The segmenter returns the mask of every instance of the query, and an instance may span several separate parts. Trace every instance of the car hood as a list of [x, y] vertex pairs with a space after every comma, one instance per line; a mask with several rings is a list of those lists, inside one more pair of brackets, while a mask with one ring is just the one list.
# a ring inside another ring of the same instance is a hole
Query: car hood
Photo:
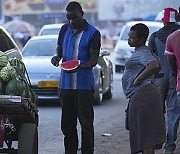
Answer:
[[[128, 50], [133, 52], [135, 48], [134, 47], [130, 47], [128, 43], [128, 41], [124, 40], [119, 40], [116, 45], [115, 50], [116, 51], [120, 50], [118, 49]], [[148, 41], [146, 41], [146, 45], [148, 45]]]
[[51, 64], [51, 58], [53, 57], [46, 56], [43, 56], [39, 57], [23, 57], [23, 59], [22, 59], [26, 67], [28, 73], [32, 74], [36, 74], [51, 73], [60, 73], [60, 67], [56, 67]]
[[116, 48], [115, 46], [115, 51], [118, 51], [120, 49], [129, 50], [133, 51], [134, 49], [134, 47], [130, 47], [128, 43], [128, 41], [119, 40], [117, 43]]

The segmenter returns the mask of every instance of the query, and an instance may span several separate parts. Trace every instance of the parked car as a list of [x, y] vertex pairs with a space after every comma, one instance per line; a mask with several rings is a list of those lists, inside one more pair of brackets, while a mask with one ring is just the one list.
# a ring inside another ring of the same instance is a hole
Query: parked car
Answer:
[[[125, 62], [131, 55], [134, 50], [134, 47], [130, 47], [128, 44], [128, 35], [130, 28], [134, 25], [138, 23], [142, 23], [148, 26], [148, 27], [150, 31], [149, 36], [147, 40], [148, 40], [151, 34], [156, 31], [162, 27], [163, 27], [163, 23], [159, 22], [149, 21], [130, 21], [132, 22], [127, 22], [123, 27], [119, 36], [119, 38], [116, 45], [114, 49], [115, 55], [115, 71], [118, 72], [122, 72], [124, 69]], [[148, 42], [149, 41], [145, 42], [148, 43]]]
[[61, 23], [57, 24], [48, 24], [43, 26], [40, 30], [38, 34], [39, 35], [58, 35], [61, 27], [62, 27], [64, 23]]
[[[27, 70], [32, 86], [32, 88], [38, 96], [39, 99], [54, 99], [54, 100], [58, 99], [58, 85], [60, 77], [60, 71], [61, 71], [60, 67], [55, 67], [51, 64], [51, 60], [52, 56], [56, 53], [56, 47], [58, 36], [59, 35], [45, 35], [43, 36], [36, 36], [30, 39], [25, 46], [22, 51], [23, 57], [23, 62], [25, 63]], [[98, 63], [94, 68], [93, 70], [95, 81], [95, 90], [94, 94], [95, 98], [95, 104], [100, 104], [103, 98], [103, 97], [108, 99], [112, 98], [112, 91], [113, 73], [112, 62], [108, 59], [109, 51], [105, 50], [101, 50]]]
[[2, 26], [0, 26], [0, 51], [3, 51], [9, 58], [13, 58], [15, 57], [19, 59], [22, 59], [22, 55], [20, 50], [15, 42], [11, 36], [6, 29]]

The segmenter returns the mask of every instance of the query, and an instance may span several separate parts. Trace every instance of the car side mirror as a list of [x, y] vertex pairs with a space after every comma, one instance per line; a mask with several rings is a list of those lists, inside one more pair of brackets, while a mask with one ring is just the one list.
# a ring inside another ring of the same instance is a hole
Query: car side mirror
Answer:
[[105, 49], [102, 49], [100, 52], [100, 56], [109, 56], [110, 54], [109, 50]]

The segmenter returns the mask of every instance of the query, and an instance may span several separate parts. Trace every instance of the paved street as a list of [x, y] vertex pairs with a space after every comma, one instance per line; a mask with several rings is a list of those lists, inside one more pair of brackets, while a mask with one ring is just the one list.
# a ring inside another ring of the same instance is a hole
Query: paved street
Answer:
[[[96, 132], [95, 143], [95, 154], [130, 154], [129, 142], [128, 133], [129, 132], [124, 129], [124, 110], [126, 106], [124, 99], [117, 97], [121, 92], [122, 89], [119, 88], [120, 81], [116, 81], [114, 82], [119, 84], [115, 84], [114, 85], [114, 89], [118, 89], [120, 93], [115, 93], [114, 99], [120, 102], [119, 107], [119, 112], [116, 112], [116, 109], [115, 112], [117, 114], [113, 114], [112, 117], [112, 121], [107, 121], [111, 123], [111, 126], [107, 128], [106, 126], [105, 128], [106, 132], [105, 130], [104, 132], [112, 134], [111, 136], [102, 136], [103, 132], [99, 133], [100, 132]], [[177, 147], [175, 154], [180, 154], [180, 127], [178, 130], [178, 134]], [[156, 154], [163, 154], [163, 149], [156, 151]], [[118, 98], [120, 99], [117, 99]]]
[[[130, 154], [129, 142], [128, 135], [128, 131], [125, 130], [124, 125], [124, 111], [126, 107], [127, 102], [122, 92], [121, 83], [121, 75], [115, 75], [114, 86], [114, 94], [112, 100], [105, 100], [102, 104], [98, 106], [94, 106], [95, 114], [95, 150], [94, 154]], [[45, 106], [40, 108], [40, 114], [39, 137], [39, 154], [64, 154], [63, 143], [63, 137], [60, 131], [60, 115], [61, 111], [60, 107], [54, 106]], [[179, 129], [176, 154], [180, 154], [180, 127]], [[156, 152], [158, 154], [163, 154], [163, 149]], [[79, 139], [80, 137], [80, 128], [79, 130]]]
[[[102, 104], [98, 106], [94, 106], [95, 114], [95, 120], [94, 124], [95, 128], [95, 154], [130, 154], [129, 139], [128, 131], [125, 130], [124, 125], [124, 120], [125, 118], [124, 111], [127, 105], [127, 101], [124, 96], [121, 85], [121, 74], [115, 72], [114, 79], [113, 96], [112, 100], [104, 100]], [[58, 106], [54, 106], [51, 105], [47, 106], [40, 106], [39, 109], [40, 120], [39, 127], [39, 154], [64, 154], [63, 141], [63, 136], [60, 130], [60, 120], [61, 108]], [[177, 147], [176, 154], [180, 154], [180, 127], [178, 130], [178, 134]], [[156, 151], [156, 154], [163, 154], [163, 149]], [[79, 139], [81, 136], [80, 128], [78, 124], [78, 129]], [[112, 52], [110, 58], [113, 62], [114, 57], [114, 53]], [[52, 103], [54, 102], [49, 102]], [[80, 154], [80, 150], [79, 153]]]

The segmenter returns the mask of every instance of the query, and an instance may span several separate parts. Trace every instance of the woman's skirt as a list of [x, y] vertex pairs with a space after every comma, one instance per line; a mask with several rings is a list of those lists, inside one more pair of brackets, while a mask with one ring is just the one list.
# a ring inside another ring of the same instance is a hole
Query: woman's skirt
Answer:
[[149, 148], [155, 146], [159, 144], [163, 144], [165, 142], [166, 138], [165, 125], [165, 121], [163, 111], [163, 104], [160, 91], [159, 90], [154, 84], [148, 84], [144, 86], [134, 94], [132, 95], [130, 99], [129, 110], [129, 129], [130, 139], [131, 153], [137, 153], [143, 150], [144, 149]]

